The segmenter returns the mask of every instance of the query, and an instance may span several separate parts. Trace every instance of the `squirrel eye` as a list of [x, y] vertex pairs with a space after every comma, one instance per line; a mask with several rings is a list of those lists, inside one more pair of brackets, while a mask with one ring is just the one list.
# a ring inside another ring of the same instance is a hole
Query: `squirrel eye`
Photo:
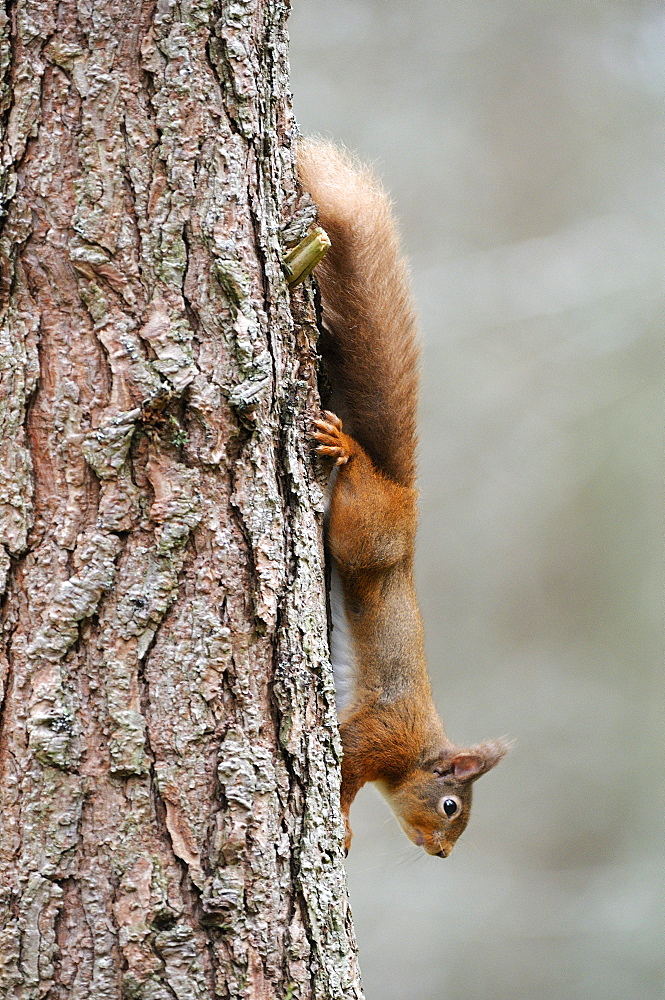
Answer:
[[447, 818], [451, 819], [458, 815], [462, 808], [461, 800], [456, 796], [447, 795], [443, 797], [439, 802], [438, 807], [438, 811]]

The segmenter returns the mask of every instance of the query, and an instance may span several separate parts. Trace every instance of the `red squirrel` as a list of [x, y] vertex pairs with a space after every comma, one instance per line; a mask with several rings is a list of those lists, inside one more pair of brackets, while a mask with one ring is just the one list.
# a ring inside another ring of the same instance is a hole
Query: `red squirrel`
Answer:
[[328, 142], [310, 139], [300, 142], [297, 162], [301, 181], [317, 207], [320, 222], [331, 240], [331, 249], [315, 271], [321, 294], [323, 321], [321, 350], [332, 389], [331, 411], [323, 411], [312, 432], [318, 453], [333, 464], [326, 518], [327, 547], [333, 560], [331, 590], [332, 621], [331, 646], [343, 754], [341, 804], [346, 826], [345, 847], [348, 853], [352, 835], [348, 811], [360, 787], [374, 781], [388, 800], [407, 836], [431, 855], [447, 857], [469, 821], [473, 781], [500, 762], [509, 747], [502, 741], [485, 742], [469, 748], [456, 747], [448, 738], [433, 703], [424, 652], [423, 630], [414, 584], [414, 551], [417, 522], [416, 439], [419, 355], [416, 318], [389, 198], [369, 170]]

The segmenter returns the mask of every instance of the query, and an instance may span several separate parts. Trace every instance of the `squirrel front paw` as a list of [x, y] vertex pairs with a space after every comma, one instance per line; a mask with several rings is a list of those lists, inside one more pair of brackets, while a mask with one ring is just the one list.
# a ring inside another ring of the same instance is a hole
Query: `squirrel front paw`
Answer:
[[345, 828], [345, 833], [343, 845], [344, 849], [344, 854], [346, 858], [349, 853], [350, 848], [353, 835], [352, 830], [350, 826], [348, 815], [344, 814]]
[[333, 460], [335, 465], [339, 466], [348, 462], [352, 453], [352, 439], [343, 432], [342, 420], [330, 411], [322, 411], [322, 419], [316, 419], [312, 422], [317, 429], [310, 434], [319, 443], [316, 449], [317, 453]]

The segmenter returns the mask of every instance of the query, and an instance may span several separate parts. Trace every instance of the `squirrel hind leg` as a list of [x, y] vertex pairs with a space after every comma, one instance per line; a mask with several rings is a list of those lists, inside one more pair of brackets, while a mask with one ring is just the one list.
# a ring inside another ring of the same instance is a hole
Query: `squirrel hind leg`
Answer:
[[353, 455], [355, 448], [355, 444], [352, 438], [344, 433], [342, 421], [333, 413], [329, 411], [322, 411], [321, 418], [313, 420], [315, 429], [310, 435], [315, 441], [319, 442], [316, 448], [317, 453], [332, 460], [336, 466], [346, 464]]

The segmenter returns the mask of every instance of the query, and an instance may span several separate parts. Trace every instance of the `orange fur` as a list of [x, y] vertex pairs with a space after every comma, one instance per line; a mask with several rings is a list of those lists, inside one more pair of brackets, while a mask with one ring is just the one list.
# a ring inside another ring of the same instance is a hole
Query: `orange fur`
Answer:
[[[328, 510], [327, 542], [341, 579], [346, 618], [351, 636], [356, 669], [352, 699], [339, 716], [344, 753], [342, 765], [342, 806], [347, 825], [347, 849], [352, 837], [347, 815], [358, 789], [369, 780], [377, 783], [389, 800], [408, 836], [431, 854], [447, 856], [469, 819], [472, 782], [501, 759], [508, 747], [499, 741], [465, 749], [456, 748], [448, 739], [433, 704], [425, 660], [422, 625], [414, 585], [413, 565], [417, 517], [415, 484], [416, 414], [418, 383], [417, 334], [406, 269], [401, 258], [389, 200], [370, 172], [328, 143], [310, 139], [300, 145], [298, 162], [302, 182], [317, 204], [320, 222], [331, 237], [332, 248], [315, 273], [321, 289], [326, 341], [324, 347], [330, 377], [343, 419], [328, 411], [313, 423], [319, 453], [338, 467]], [[441, 805], [445, 801], [459, 807], [454, 816], [447, 816]]]

